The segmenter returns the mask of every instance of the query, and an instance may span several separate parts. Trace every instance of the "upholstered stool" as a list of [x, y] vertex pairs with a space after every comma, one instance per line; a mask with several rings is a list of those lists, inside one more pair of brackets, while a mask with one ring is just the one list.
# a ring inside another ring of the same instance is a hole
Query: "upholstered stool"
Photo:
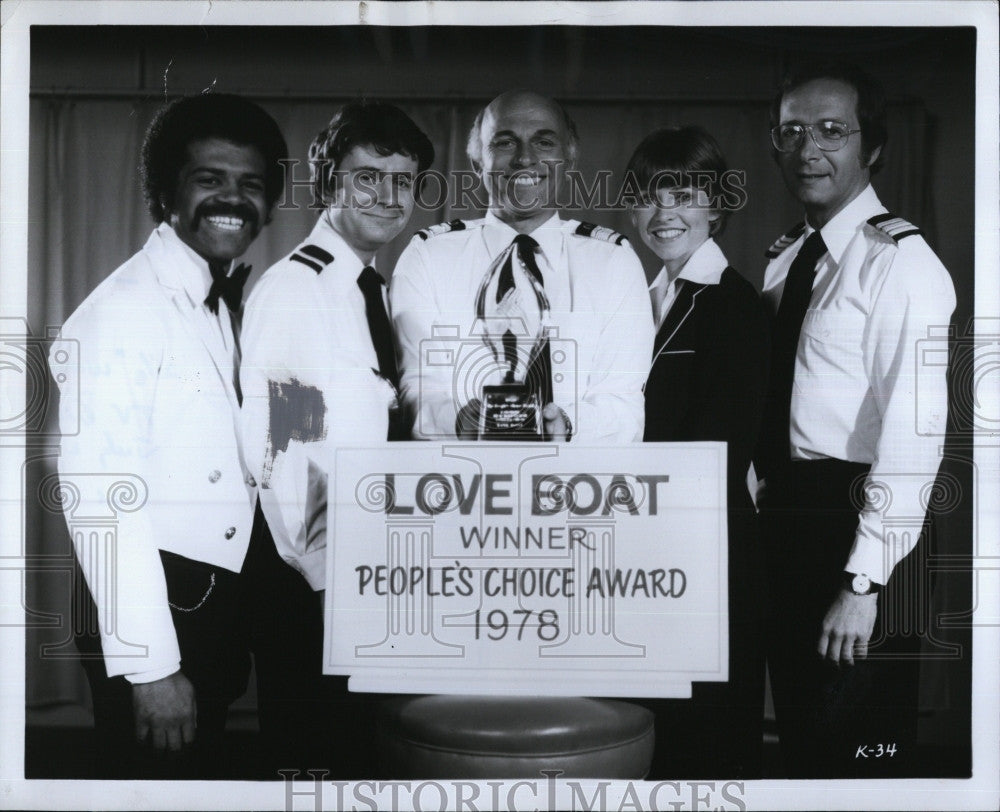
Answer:
[[649, 771], [654, 745], [654, 716], [649, 710], [633, 704], [611, 700], [558, 697], [501, 697], [428, 695], [387, 699], [381, 704], [379, 718], [379, 752], [387, 778], [539, 778], [542, 770], [562, 770], [562, 777], [640, 779]]

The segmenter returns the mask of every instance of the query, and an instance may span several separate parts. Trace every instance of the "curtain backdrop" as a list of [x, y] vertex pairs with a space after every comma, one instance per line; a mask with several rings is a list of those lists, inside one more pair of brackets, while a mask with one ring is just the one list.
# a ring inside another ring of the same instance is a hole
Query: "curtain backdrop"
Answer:
[[[29, 322], [37, 337], [49, 326], [59, 327], [95, 286], [144, 244], [153, 226], [146, 212], [137, 180], [138, 154], [144, 132], [159, 101], [54, 97], [32, 99], [29, 210]], [[701, 124], [718, 139], [731, 168], [746, 172], [747, 206], [732, 216], [720, 242], [731, 263], [760, 289], [765, 262], [762, 251], [802, 216], [798, 206], [788, 197], [769, 152], [767, 104], [760, 102], [699, 103], [601, 102], [568, 104], [581, 136], [579, 168], [589, 183], [598, 169], [613, 170], [612, 189], [616, 189], [631, 151], [650, 130], [667, 125]], [[39, 483], [55, 469], [56, 443], [49, 441], [29, 451], [23, 481], [28, 554], [43, 564], [26, 579], [25, 605], [28, 610], [26, 696], [29, 708], [62, 703], [87, 704], [87, 686], [68, 637], [71, 546], [62, 516], [39, 498]], [[921, 225], [933, 247], [938, 239], [927, 203], [927, 118], [919, 102], [890, 107], [890, 131], [893, 135], [885, 166], [874, 182], [887, 208]], [[451, 102], [410, 100], [401, 106], [426, 130], [436, 148], [438, 171], [470, 168], [464, 153], [467, 131], [485, 98]], [[263, 270], [290, 251], [310, 230], [317, 214], [308, 208], [310, 193], [302, 187], [295, 194], [296, 208], [279, 210], [247, 255], [254, 268], [251, 285]], [[265, 101], [262, 105], [276, 118], [286, 137], [291, 156], [301, 160], [296, 178], [309, 177], [305, 157], [308, 144], [344, 98], [321, 101]], [[459, 216], [481, 216], [481, 212], [454, 209], [444, 205], [432, 211], [417, 210], [406, 232], [380, 252], [377, 263], [387, 276], [415, 229]], [[615, 228], [633, 237], [625, 211], [573, 211], [568, 214]], [[632, 240], [650, 276], [658, 264], [636, 238]], [[55, 395], [49, 400], [47, 431], [54, 434]]]

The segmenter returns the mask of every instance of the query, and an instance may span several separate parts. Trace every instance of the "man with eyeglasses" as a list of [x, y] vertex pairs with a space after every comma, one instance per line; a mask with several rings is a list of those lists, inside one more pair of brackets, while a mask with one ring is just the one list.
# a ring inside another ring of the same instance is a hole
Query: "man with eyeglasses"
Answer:
[[783, 758], [789, 777], [903, 776], [912, 771], [916, 738], [919, 639], [912, 630], [927, 593], [916, 550], [938, 465], [948, 410], [945, 370], [921, 365], [917, 346], [931, 328], [947, 326], [956, 302], [950, 276], [915, 226], [887, 212], [869, 183], [879, 169], [886, 138], [884, 91], [874, 80], [853, 66], [836, 64], [809, 67], [785, 79], [772, 107], [772, 146], [788, 189], [804, 207], [805, 220], [772, 245], [762, 293], [774, 316], [771, 376], [765, 423], [755, 465], [763, 483], [759, 500], [769, 585], [768, 660]]

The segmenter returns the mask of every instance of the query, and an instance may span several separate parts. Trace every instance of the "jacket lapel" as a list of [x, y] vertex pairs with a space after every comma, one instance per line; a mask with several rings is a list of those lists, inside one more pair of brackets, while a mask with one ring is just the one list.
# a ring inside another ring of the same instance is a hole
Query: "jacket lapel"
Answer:
[[[197, 338], [216, 372], [228, 398], [234, 409], [238, 411], [239, 405], [236, 395], [234, 377], [236, 373], [236, 357], [233, 350], [227, 350], [217, 328], [205, 314], [200, 312], [201, 303], [193, 307], [189, 297], [185, 290], [174, 290], [170, 292], [174, 305], [191, 335]], [[226, 318], [227, 312], [226, 305], [220, 301], [220, 309], [223, 313], [222, 318]], [[225, 330], [225, 324], [219, 325]], [[235, 341], [234, 334], [230, 340]]]
[[[147, 246], [152, 267], [165, 294], [172, 302], [188, 332], [198, 339], [217, 374], [234, 410], [240, 410], [233, 381], [236, 370], [234, 351], [227, 350], [217, 328], [202, 310], [203, 301], [195, 301], [190, 290], [185, 285], [178, 263], [190, 263], [190, 259], [178, 248], [167, 243], [163, 236], [155, 232]], [[225, 303], [220, 301], [220, 311], [227, 311]], [[234, 348], [236, 336], [230, 333]], [[225, 330], [224, 315], [220, 326]]]
[[653, 363], [662, 353], [670, 351], [670, 346], [679, 333], [681, 328], [695, 309], [698, 296], [708, 285], [679, 278], [680, 289], [657, 335], [654, 344]]

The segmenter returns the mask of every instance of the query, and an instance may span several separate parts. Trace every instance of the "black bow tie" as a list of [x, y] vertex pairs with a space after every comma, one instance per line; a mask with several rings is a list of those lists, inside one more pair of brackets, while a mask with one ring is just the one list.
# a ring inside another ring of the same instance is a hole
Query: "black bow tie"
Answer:
[[231, 312], [238, 312], [242, 303], [243, 288], [252, 269], [249, 265], [241, 264], [234, 268], [231, 274], [227, 276], [224, 266], [210, 263], [210, 269], [213, 279], [208, 295], [204, 301], [213, 314], [218, 314], [218, 303], [220, 298], [224, 301]]

